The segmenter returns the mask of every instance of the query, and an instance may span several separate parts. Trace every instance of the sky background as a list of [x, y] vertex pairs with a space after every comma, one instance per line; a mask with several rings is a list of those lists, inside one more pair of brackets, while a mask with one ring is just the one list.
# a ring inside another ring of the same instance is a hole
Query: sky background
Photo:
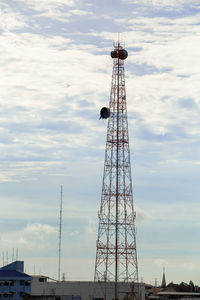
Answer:
[[1, 0], [0, 5], [0, 192], [0, 256], [4, 251], [4, 261], [12, 261], [13, 249], [18, 248], [18, 258], [25, 261], [26, 272], [30, 274], [42, 274], [57, 278], [58, 262], [58, 237], [60, 188], [63, 184], [63, 228], [61, 273], [65, 273], [66, 280], [93, 280], [98, 220], [97, 215], [100, 204], [107, 122], [99, 119], [99, 110], [109, 102], [112, 68], [110, 53], [114, 41], [118, 40], [118, 31], [129, 53], [125, 66], [132, 171], [133, 179], [134, 203], [137, 215], [137, 244], [139, 275], [146, 283], [152, 283], [156, 277], [161, 284], [163, 266], [165, 267], [167, 283], [193, 280], [195, 284], [200, 284], [200, 201], [200, 116], [200, 2], [191, 0], [32, 0]]

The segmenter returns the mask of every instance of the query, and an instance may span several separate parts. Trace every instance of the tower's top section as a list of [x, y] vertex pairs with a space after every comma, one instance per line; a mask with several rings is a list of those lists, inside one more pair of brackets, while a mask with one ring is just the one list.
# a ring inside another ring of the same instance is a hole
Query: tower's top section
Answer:
[[123, 60], [125, 60], [128, 56], [128, 52], [124, 49], [123, 48], [120, 44], [119, 42], [114, 46], [114, 50], [112, 51], [111, 52], [111, 57], [113, 58], [117, 58]]

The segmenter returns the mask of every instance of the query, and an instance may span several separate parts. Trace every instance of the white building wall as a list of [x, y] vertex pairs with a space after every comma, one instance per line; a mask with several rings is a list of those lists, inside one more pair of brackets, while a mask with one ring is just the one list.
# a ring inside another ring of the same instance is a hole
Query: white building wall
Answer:
[[[39, 277], [33, 277], [32, 286], [32, 291], [31, 296], [46, 296], [50, 295], [61, 296], [68, 295], [81, 296], [81, 300], [91, 300], [94, 298], [102, 298], [108, 300], [114, 299], [114, 283], [96, 282], [82, 281], [78, 282], [74, 281], [50, 282], [39, 282]], [[133, 289], [133, 284], [127, 283], [119, 283], [119, 300], [123, 300], [128, 293], [130, 295]], [[134, 283], [134, 291], [138, 294], [139, 292], [139, 300], [145, 300], [145, 283]]]

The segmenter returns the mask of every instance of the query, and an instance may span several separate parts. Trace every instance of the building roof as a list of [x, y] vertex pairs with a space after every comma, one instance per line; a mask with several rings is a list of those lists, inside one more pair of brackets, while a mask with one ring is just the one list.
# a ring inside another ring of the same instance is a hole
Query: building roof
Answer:
[[0, 268], [0, 280], [5, 279], [16, 279], [14, 278], [21, 280], [19, 279], [24, 280], [22, 279], [27, 280], [31, 280], [32, 278], [32, 277], [24, 273], [14, 270], [1, 270]]
[[200, 296], [200, 293], [192, 292], [159, 292], [158, 295], [175, 295], [190, 296]]
[[24, 272], [24, 261], [15, 261], [13, 262], [8, 264], [2, 267], [1, 266], [1, 270], [15, 270], [20, 272]]

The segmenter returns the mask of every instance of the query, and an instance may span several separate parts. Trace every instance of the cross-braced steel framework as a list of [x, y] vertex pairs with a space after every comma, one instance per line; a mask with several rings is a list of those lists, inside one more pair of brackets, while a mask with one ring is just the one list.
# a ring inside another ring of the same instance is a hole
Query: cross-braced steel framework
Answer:
[[136, 217], [133, 204], [132, 183], [130, 158], [129, 141], [127, 113], [124, 67], [124, 59], [129, 55], [119, 42], [114, 47], [114, 51], [110, 52], [113, 59], [113, 67], [112, 82], [109, 107], [110, 111], [110, 116], [108, 120], [107, 135], [104, 170], [102, 189], [101, 202], [99, 216], [99, 223], [96, 254], [95, 273], [95, 281], [113, 281], [116, 283], [115, 288], [115, 298], [118, 298], [117, 281], [138, 282], [138, 271], [136, 245], [135, 218]]

